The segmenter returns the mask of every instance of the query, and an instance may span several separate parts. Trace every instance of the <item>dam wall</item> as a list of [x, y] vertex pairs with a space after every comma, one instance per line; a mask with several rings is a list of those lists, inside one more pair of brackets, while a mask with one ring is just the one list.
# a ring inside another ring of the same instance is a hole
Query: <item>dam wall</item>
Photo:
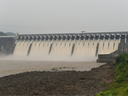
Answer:
[[99, 54], [98, 57], [97, 62], [104, 63], [111, 63], [115, 62], [116, 57], [120, 55], [125, 52], [128, 53], [128, 37], [127, 33], [125, 34], [120, 35], [119, 43], [118, 48], [117, 50], [109, 54]]
[[[51, 34], [20, 34], [15, 37], [0, 37], [0, 47], [2, 51], [7, 50], [9, 50], [9, 52], [16, 56], [32, 56], [41, 57], [43, 61], [44, 60], [47, 58], [51, 57], [52, 59], [61, 58], [65, 58], [76, 60], [76, 59], [83, 60], [95, 59], [95, 61], [98, 57], [98, 62], [104, 61], [103, 58], [109, 58], [111, 54], [111, 56], [117, 56], [121, 53], [124, 52], [128, 52], [128, 32], [102, 32], [98, 33], [77, 33]], [[114, 58], [116, 57], [111, 57]]]
[[[17, 36], [17, 39], [15, 43], [16, 44], [15, 49], [13, 53], [13, 55], [24, 56], [39, 56], [44, 58], [50, 56], [53, 58], [57, 57], [60, 58], [60, 57], [65, 58], [80, 58], [81, 60], [88, 59], [94, 59], [98, 58], [98, 55], [109, 54], [110, 54], [118, 50], [118, 49], [122, 50], [122, 46], [121, 49], [119, 48], [120, 42], [120, 40], [122, 45], [124, 41], [122, 40], [126, 40], [127, 42], [127, 38], [123, 37], [123, 36], [127, 34], [127, 32], [107, 32], [105, 33], [77, 33], [59, 34], [21, 34]], [[123, 45], [124, 47], [126, 46], [124, 45]]]
[[14, 36], [0, 36], [0, 53], [13, 54], [13, 52], [15, 45], [16, 37]]

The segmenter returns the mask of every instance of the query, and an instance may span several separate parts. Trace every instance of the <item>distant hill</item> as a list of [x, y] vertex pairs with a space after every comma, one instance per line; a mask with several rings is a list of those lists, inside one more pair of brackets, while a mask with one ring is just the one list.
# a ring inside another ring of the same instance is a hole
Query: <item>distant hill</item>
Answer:
[[7, 36], [7, 34], [5, 34], [5, 33], [0, 31], [0, 36]]
[[4, 33], [8, 36], [15, 36], [16, 34], [12, 32], [6, 32]]

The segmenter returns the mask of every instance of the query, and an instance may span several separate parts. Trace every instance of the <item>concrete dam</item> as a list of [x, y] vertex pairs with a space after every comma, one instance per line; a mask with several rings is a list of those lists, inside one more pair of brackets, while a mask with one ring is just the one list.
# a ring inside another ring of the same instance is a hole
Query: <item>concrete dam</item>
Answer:
[[[103, 58], [103, 56], [108, 56], [110, 59], [110, 53], [112, 56], [116, 56], [120, 54], [119, 53], [123, 52], [127, 52], [127, 50], [128, 32], [101, 32], [99, 33], [78, 33], [52, 34], [20, 34], [15, 37], [0, 37], [0, 46], [1, 50], [2, 50], [6, 48], [7, 49], [11, 51], [9, 52], [16, 56], [35, 56], [42, 57], [42, 60], [45, 60], [46, 57], [58, 58], [68, 58], [76, 60], [76, 59], [80, 58], [80, 60], [85, 60], [92, 59]], [[11, 40], [8, 39], [12, 38], [11, 39]]]

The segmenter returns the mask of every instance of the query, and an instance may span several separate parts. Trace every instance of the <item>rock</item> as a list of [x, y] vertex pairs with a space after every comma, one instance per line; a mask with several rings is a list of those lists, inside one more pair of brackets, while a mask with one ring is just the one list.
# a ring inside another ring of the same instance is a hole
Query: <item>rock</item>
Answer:
[[[86, 71], [82, 72], [78, 71], [56, 71], [59, 69], [65, 69], [65, 67], [61, 67], [57, 69], [58, 68], [54, 68], [51, 70], [55, 70], [53, 72], [45, 71], [37, 71], [22, 73], [14, 75], [12, 75], [0, 78], [0, 95], [39, 95], [51, 95], [56, 96], [67, 95], [71, 96], [78, 95], [87, 95], [87, 92], [89, 96], [94, 96], [96, 92], [97, 93], [106, 89], [108, 87], [106, 87], [99, 85], [103, 82], [106, 82], [106, 80], [109, 80], [110, 83], [114, 82], [114, 74], [111, 72], [113, 72], [112, 67], [104, 67], [109, 65], [105, 65], [98, 68], [94, 68], [90, 71]], [[69, 68], [72, 69], [74, 68]]]

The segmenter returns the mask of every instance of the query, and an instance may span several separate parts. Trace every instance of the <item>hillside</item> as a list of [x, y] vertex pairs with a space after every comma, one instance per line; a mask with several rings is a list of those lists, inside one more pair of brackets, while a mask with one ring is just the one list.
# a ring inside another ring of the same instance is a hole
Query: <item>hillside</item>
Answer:
[[5, 34], [5, 33], [0, 31], [0, 36], [7, 36], [7, 34]]
[[11, 32], [5, 32], [6, 35], [11, 36], [15, 36], [15, 33]]
[[4, 32], [0, 31], [0, 36], [15, 36], [16, 34], [12, 32]]
[[128, 54], [124, 53], [123, 54], [119, 56], [116, 58], [116, 62], [113, 63], [114, 71], [115, 75], [114, 78], [115, 76], [115, 81], [111, 84], [105, 92], [101, 92], [96, 95], [99, 96], [128, 96]]

